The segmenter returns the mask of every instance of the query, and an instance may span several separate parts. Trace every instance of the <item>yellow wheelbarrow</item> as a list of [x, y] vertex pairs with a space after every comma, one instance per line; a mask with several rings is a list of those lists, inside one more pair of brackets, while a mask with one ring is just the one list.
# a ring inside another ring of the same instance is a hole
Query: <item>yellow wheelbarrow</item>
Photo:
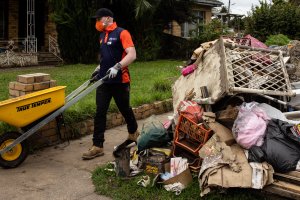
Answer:
[[45, 125], [56, 118], [58, 116], [65, 110], [77, 102], [96, 88], [101, 85], [102, 85], [107, 76], [106, 76], [94, 83], [92, 83], [88, 80], [71, 93], [65, 98], [65, 90], [66, 86], [58, 86], [15, 98], [0, 102], [0, 120], [16, 127], [22, 128], [27, 127], [32, 127], [23, 133], [13, 132], [8, 132], [0, 135], [0, 166], [4, 168], [14, 168], [21, 164], [27, 157], [29, 149], [27, 138], [33, 134]]

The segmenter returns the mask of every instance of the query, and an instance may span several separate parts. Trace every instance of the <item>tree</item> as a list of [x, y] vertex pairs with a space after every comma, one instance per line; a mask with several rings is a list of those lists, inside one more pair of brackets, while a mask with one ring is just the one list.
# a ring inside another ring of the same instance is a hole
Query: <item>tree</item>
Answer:
[[300, 0], [289, 0], [289, 2], [297, 6], [299, 6], [300, 4]]
[[234, 18], [230, 20], [228, 26], [232, 28], [234, 28], [234, 30], [238, 31], [246, 29], [245, 28], [244, 20], [240, 17], [236, 16], [234, 17], [232, 17]]
[[300, 21], [298, 20], [300, 16], [300, 8], [290, 3], [283, 0], [273, 0], [273, 4], [269, 4], [264, 1], [260, 1], [260, 5], [252, 9], [250, 16], [246, 19], [245, 24], [246, 28], [246, 32], [263, 41], [265, 41], [267, 36], [272, 35], [283, 34], [287, 36], [292, 39], [300, 39]]
[[68, 62], [76, 63], [81, 62], [85, 63], [96, 61], [97, 45], [97, 40], [98, 34], [95, 30], [95, 21], [90, 19], [98, 8], [105, 7], [111, 9], [115, 15], [114, 17], [119, 26], [123, 27], [131, 32], [136, 46], [139, 59], [155, 59], [159, 56], [162, 36], [164, 30], [170, 21], [175, 20], [180, 23], [192, 19], [190, 10], [193, 0], [112, 0], [48, 0], [53, 9], [52, 17], [57, 25], [58, 40], [63, 58]]
[[179, 23], [187, 21], [191, 21], [193, 18], [191, 14], [191, 5], [194, 1], [192, 0], [133, 0], [135, 1], [136, 15], [135, 13], [136, 23], [134, 29], [135, 35], [137, 42], [138, 56], [146, 60], [156, 59], [160, 55], [161, 43], [163, 31], [173, 19]]
[[98, 56], [94, 53], [98, 51], [94, 41], [97, 41], [97, 36], [94, 30], [94, 22], [90, 19], [91, 13], [95, 13], [95, 5], [98, 1], [69, 0], [68, 0], [49, 0], [50, 5], [53, 11], [51, 15], [52, 18], [56, 24], [56, 28], [58, 33], [58, 43], [60, 47], [61, 54], [65, 61], [69, 63], [88, 63], [92, 61], [96, 61], [97, 57]]

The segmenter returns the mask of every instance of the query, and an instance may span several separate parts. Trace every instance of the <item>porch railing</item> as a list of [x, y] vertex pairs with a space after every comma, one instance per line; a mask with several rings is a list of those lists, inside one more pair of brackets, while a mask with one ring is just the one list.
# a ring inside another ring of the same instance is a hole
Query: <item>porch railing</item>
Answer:
[[37, 65], [38, 64], [37, 53], [37, 39], [35, 38], [15, 38], [11, 40], [1, 41], [0, 42], [0, 67], [19, 66], [33, 65]]
[[49, 52], [56, 56], [56, 57], [62, 61], [64, 60], [60, 57], [60, 51], [59, 46], [57, 42], [56, 38], [50, 35], [49, 36]]
[[[10, 40], [0, 40], [0, 67], [21, 66], [37, 65], [39, 63], [38, 59], [37, 44], [37, 39], [33, 37], [31, 38], [14, 38]], [[57, 61], [59, 62], [63, 62], [63, 60], [60, 56], [60, 51], [57, 42], [56, 38], [52, 36], [49, 36], [49, 53], [50, 53], [55, 56]]]

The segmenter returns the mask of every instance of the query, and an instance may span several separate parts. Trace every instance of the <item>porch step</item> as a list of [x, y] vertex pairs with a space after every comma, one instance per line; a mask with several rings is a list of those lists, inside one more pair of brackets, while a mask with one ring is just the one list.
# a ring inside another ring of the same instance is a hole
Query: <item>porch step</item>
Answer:
[[48, 52], [38, 52], [38, 63], [41, 65], [59, 65], [63, 63], [63, 60], [62, 60], [53, 54], [54, 53]]

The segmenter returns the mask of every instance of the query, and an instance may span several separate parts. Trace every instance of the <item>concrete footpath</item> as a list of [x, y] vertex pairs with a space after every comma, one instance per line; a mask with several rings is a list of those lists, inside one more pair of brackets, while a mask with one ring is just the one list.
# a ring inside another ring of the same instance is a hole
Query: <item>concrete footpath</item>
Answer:
[[[105, 155], [88, 161], [82, 160], [81, 155], [91, 147], [92, 141], [92, 135], [89, 135], [77, 140], [70, 141], [70, 143], [67, 147], [67, 141], [66, 143], [36, 151], [32, 154], [28, 156], [24, 163], [21, 164], [18, 168], [12, 169], [4, 169], [0, 168], [0, 199], [7, 199], [12, 200], [16, 199], [29, 200], [93, 200], [104, 200], [111, 199], [104, 196], [97, 195], [94, 191], [94, 186], [91, 179], [91, 172], [98, 166], [100, 166], [114, 160], [112, 155], [113, 147], [116, 146], [125, 140], [127, 136], [126, 124], [107, 130], [105, 136], [106, 140], [104, 144], [104, 149]], [[163, 122], [167, 120], [167, 116], [172, 115], [172, 112], [156, 115], [160, 121]], [[140, 131], [145, 120], [146, 119], [138, 121]]]

